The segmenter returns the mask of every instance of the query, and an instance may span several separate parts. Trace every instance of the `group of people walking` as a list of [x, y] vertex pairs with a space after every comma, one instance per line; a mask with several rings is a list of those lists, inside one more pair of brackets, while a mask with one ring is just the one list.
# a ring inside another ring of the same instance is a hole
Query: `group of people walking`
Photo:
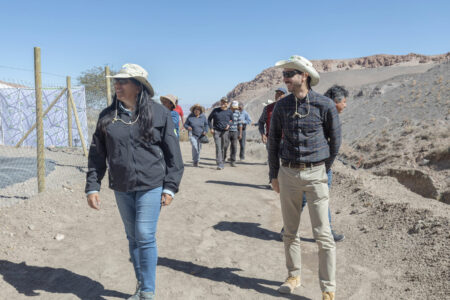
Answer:
[[[160, 97], [161, 105], [152, 99], [154, 91], [147, 79], [147, 72], [139, 65], [127, 64], [113, 77], [115, 90], [113, 103], [100, 113], [89, 153], [86, 186], [87, 202], [93, 209], [100, 209], [100, 184], [108, 168], [109, 186], [113, 190], [129, 244], [129, 251], [137, 282], [136, 290], [129, 300], [155, 299], [155, 277], [157, 260], [156, 229], [161, 208], [170, 204], [177, 193], [184, 169], [179, 143], [179, 123], [187, 130], [192, 147], [193, 166], [199, 165], [201, 145], [209, 131], [213, 134], [216, 149], [217, 170], [223, 170], [230, 146], [230, 165], [235, 166], [238, 142], [240, 146], [240, 159], [245, 160], [245, 139], [247, 126], [252, 122], [242, 103], [234, 101], [229, 104], [226, 98], [220, 99], [220, 107], [214, 109], [206, 119], [204, 106], [197, 104], [191, 107], [189, 115], [184, 122], [182, 113], [176, 112], [178, 99], [173, 94]], [[293, 56], [289, 59], [277, 62], [275, 66], [283, 69], [283, 79], [288, 91], [281, 87], [275, 91], [276, 103], [266, 106], [258, 123], [263, 143], [268, 147], [269, 177], [273, 190], [280, 194], [281, 207], [284, 229], [283, 238], [288, 277], [278, 289], [279, 293], [290, 293], [300, 285], [301, 261], [299, 228], [301, 213], [307, 202], [313, 234], [319, 248], [319, 277], [323, 300], [335, 300], [336, 278], [336, 249], [329, 210], [329, 186], [331, 182], [331, 167], [338, 153], [341, 141], [341, 128], [338, 114], [345, 108], [348, 94], [344, 87], [334, 86], [323, 96], [310, 88], [319, 83], [320, 77], [310, 61], [300, 56]]]
[[248, 113], [244, 109], [243, 104], [237, 101], [232, 101], [229, 106], [227, 98], [223, 97], [220, 101], [220, 107], [213, 109], [208, 118], [209, 125], [213, 136], [216, 148], [216, 157], [217, 169], [220, 170], [224, 169], [224, 163], [227, 157], [227, 150], [230, 146], [230, 155], [229, 159], [231, 167], [235, 167], [238, 143], [240, 147], [240, 151], [239, 156], [241, 161], [245, 160], [245, 145], [247, 125], [251, 124], [251, 119]]

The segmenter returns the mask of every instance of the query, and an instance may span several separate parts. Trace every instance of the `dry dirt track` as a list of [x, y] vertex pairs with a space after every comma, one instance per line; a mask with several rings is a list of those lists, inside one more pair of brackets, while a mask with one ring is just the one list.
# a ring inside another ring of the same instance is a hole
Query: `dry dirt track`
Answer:
[[[282, 226], [278, 197], [273, 191], [267, 190], [267, 168], [262, 159], [252, 157], [235, 168], [227, 167], [222, 171], [215, 170], [214, 147], [209, 144], [202, 152], [201, 168], [191, 168], [190, 144], [181, 143], [186, 166], [180, 192], [170, 207], [162, 209], [158, 229], [159, 261], [157, 271], [157, 299], [261, 299], [284, 298], [275, 290], [286, 276], [283, 245], [278, 239], [278, 232]], [[127, 243], [112, 192], [106, 188], [101, 191], [102, 208], [99, 212], [88, 208], [83, 193], [84, 185], [83, 174], [79, 169], [66, 167], [65, 176], [69, 176], [72, 183], [69, 189], [54, 189], [13, 206], [0, 209], [1, 240], [0, 265], [0, 299], [124, 299], [133, 291], [135, 282], [131, 265], [128, 260]], [[332, 198], [332, 216], [335, 228], [346, 235], [346, 241], [337, 244], [337, 299], [416, 299], [422, 295], [418, 288], [421, 282], [411, 282], [404, 278], [404, 271], [424, 271], [418, 261], [401, 261], [404, 251], [383, 240], [383, 236], [390, 235], [390, 231], [378, 233], [377, 229], [365, 222], [368, 210], [379, 205], [378, 198], [395, 196], [395, 203], [405, 199], [412, 201], [414, 209], [427, 208], [442, 220], [443, 236], [448, 237], [449, 209], [443, 203], [424, 203], [423, 198], [408, 191], [392, 180], [364, 174], [337, 163]], [[302, 286], [288, 299], [320, 299], [317, 271], [317, 246], [312, 240], [308, 214], [304, 213], [301, 224], [303, 269], [302, 274]], [[435, 295], [448, 293], [448, 287], [443, 281]], [[393, 257], [393, 261], [386, 265], [379, 257]], [[66, 235], [62, 241], [55, 241], [54, 236], [59, 233]], [[448, 249], [448, 241], [438, 240], [442, 248]], [[445, 281], [449, 272], [438, 274]], [[429, 299], [435, 298], [426, 288]], [[448, 258], [440, 263], [448, 266]]]

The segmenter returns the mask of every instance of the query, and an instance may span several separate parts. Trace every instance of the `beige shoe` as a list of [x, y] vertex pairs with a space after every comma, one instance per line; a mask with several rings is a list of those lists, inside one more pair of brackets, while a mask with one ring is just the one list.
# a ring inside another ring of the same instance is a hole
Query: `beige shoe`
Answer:
[[322, 300], [334, 300], [335, 298], [335, 293], [333, 292], [323, 292], [322, 295]]
[[284, 294], [288, 294], [292, 293], [295, 288], [300, 286], [300, 276], [296, 276], [294, 277], [288, 277], [286, 280], [278, 289], [279, 292]]

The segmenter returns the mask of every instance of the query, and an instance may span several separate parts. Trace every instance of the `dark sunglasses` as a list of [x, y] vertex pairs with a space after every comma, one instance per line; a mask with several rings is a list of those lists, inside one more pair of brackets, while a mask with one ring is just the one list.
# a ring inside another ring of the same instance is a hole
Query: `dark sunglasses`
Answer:
[[130, 82], [130, 80], [125, 78], [117, 78], [119, 79], [114, 79], [114, 84], [117, 84], [124, 85]]
[[294, 70], [290, 71], [283, 71], [282, 74], [284, 78], [291, 78], [295, 76], [297, 74], [302, 74], [303, 72], [297, 70]]

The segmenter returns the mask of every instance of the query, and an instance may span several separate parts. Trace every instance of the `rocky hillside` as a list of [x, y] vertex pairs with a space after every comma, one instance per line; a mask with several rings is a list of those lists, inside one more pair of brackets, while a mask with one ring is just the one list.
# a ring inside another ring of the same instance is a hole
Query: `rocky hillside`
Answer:
[[[314, 66], [320, 73], [336, 71], [368, 69], [393, 66], [411, 66], [423, 64], [440, 63], [450, 60], [450, 52], [440, 55], [429, 56], [411, 53], [407, 55], [387, 55], [383, 54], [351, 59], [333, 60], [312, 60]], [[275, 87], [282, 84], [281, 69], [272, 67], [264, 70], [251, 81], [238, 84], [234, 89], [227, 94], [228, 100], [237, 100], [247, 102], [254, 99]], [[217, 102], [212, 105], [215, 106]]]

